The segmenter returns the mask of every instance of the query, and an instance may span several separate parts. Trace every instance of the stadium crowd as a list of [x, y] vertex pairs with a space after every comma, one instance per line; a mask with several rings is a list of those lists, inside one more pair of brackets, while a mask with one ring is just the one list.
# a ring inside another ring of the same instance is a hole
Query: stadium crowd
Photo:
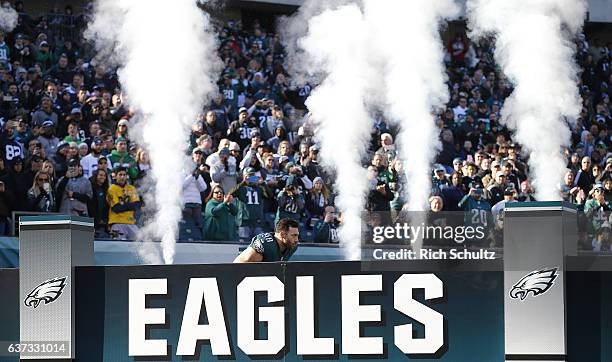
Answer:
[[[19, 13], [19, 23], [11, 33], [0, 33], [1, 146], [0, 169], [0, 234], [8, 235], [13, 212], [57, 212], [94, 217], [97, 236], [132, 240], [147, 216], [138, 188], [150, 168], [146, 150], [129, 137], [133, 112], [123, 104], [116, 72], [91, 64], [92, 50], [79, 35], [88, 17], [72, 14], [72, 8], [38, 17], [27, 15], [20, 0], [14, 4]], [[299, 220], [305, 240], [317, 242], [338, 242], [337, 230], [343, 219], [334, 206], [333, 174], [321, 168], [315, 127], [303, 103], [314, 85], [293, 86], [287, 71], [286, 56], [281, 37], [256, 23], [247, 29], [238, 21], [229, 21], [218, 28], [219, 54], [225, 65], [218, 83], [219, 91], [194, 122], [188, 148], [193, 162], [192, 173], [183, 180], [184, 209], [180, 240], [250, 240], [257, 232], [270, 231], [281, 217]], [[534, 201], [534, 191], [528, 180], [527, 156], [499, 120], [504, 101], [512, 91], [512, 85], [494, 64], [491, 41], [472, 43], [462, 34], [458, 34], [446, 45], [450, 98], [447, 108], [437, 116], [442, 147], [432, 171], [431, 212], [489, 210], [500, 222], [504, 203]], [[576, 39], [576, 60], [583, 70], [578, 85], [584, 101], [582, 112], [572, 135], [572, 147], [566, 150], [567, 172], [561, 187], [564, 199], [583, 210], [582, 247], [609, 252], [610, 214], [612, 206], [612, 159], [609, 129], [612, 121], [610, 97], [612, 44], [590, 41], [582, 35]], [[364, 161], [371, 184], [366, 206], [369, 212], [386, 212], [397, 218], [404, 204], [404, 173], [393, 142], [397, 131], [380, 116], [373, 116], [369, 158]]]

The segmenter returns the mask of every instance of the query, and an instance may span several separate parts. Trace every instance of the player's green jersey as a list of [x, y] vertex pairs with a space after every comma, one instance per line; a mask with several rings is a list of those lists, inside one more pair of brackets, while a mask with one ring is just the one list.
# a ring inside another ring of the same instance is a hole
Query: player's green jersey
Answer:
[[234, 111], [237, 111], [238, 107], [238, 97], [242, 91], [242, 87], [239, 85], [221, 85], [220, 90], [224, 96], [225, 102], [227, 106], [231, 106]]
[[230, 193], [239, 200], [238, 206], [237, 223], [238, 226], [255, 226], [263, 220], [264, 193], [262, 187], [258, 186], [249, 186], [246, 184], [242, 184], [235, 190]]
[[297, 249], [297, 246], [293, 248], [286, 248], [281, 255], [280, 247], [277, 240], [272, 232], [267, 233], [263, 233], [258, 235], [253, 238], [249, 247], [253, 248], [257, 253], [263, 256], [263, 262], [267, 262], [286, 261], [290, 259]]
[[494, 227], [494, 222], [490, 205], [485, 199], [477, 199], [467, 194], [459, 203], [459, 206], [462, 207], [465, 212], [464, 217], [464, 226], [468, 227], [472, 227], [483, 232], [485, 236], [482, 238], [475, 236], [468, 242], [473, 245], [477, 244], [481, 244], [486, 241], [489, 233]]
[[9, 61], [10, 53], [10, 51], [8, 46], [6, 43], [2, 43], [1, 45], [0, 43], [0, 63], [4, 64], [2, 65], [7, 65]]

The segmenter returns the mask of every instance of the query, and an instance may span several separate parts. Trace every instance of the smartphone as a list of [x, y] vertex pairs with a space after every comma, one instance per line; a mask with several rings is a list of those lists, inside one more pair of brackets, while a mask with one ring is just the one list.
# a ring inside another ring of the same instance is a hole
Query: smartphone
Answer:
[[259, 179], [260, 178], [256, 175], [252, 175], [248, 177], [247, 180], [250, 183], [257, 183]]

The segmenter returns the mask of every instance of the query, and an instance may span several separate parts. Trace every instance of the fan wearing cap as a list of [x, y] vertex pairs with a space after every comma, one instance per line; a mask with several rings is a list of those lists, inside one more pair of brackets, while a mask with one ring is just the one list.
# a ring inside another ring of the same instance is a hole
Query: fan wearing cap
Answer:
[[193, 221], [197, 228], [201, 230], [203, 226], [202, 215], [202, 200], [204, 193], [208, 188], [208, 186], [203, 176], [206, 166], [202, 166], [202, 152], [196, 147], [192, 152], [192, 173], [185, 177], [182, 184], [183, 210], [183, 219]]
[[124, 166], [119, 166], [114, 169], [115, 177], [115, 182], [109, 188], [107, 192], [107, 202], [109, 206], [109, 218], [108, 222], [111, 227], [111, 232], [116, 238], [124, 240], [135, 240], [138, 232], [138, 227], [136, 226], [135, 211], [139, 208], [141, 203], [140, 198], [135, 187], [127, 183], [128, 175], [128, 171]]
[[81, 158], [80, 163], [83, 168], [84, 174], [88, 178], [92, 176], [94, 171], [98, 168], [98, 160], [101, 154], [103, 143], [102, 139], [99, 137], [94, 137], [92, 140], [90, 150], [91, 152], [85, 156]]
[[68, 167], [68, 162], [70, 159], [70, 146], [68, 142], [62, 141], [58, 143], [55, 154], [50, 158], [54, 165], [56, 173], [58, 177], [65, 175]]
[[446, 170], [444, 166], [440, 164], [436, 164], [434, 167], [432, 181], [432, 186], [436, 187], [441, 190], [443, 188], [449, 185], [450, 181], [448, 179], [446, 174]]
[[124, 138], [127, 140], [129, 140], [128, 130], [129, 122], [125, 117], [121, 119], [118, 121], [117, 126], [115, 137], [118, 138]]
[[324, 175], [324, 171], [319, 162], [319, 155], [320, 149], [319, 145], [315, 144], [308, 148], [308, 154], [307, 158], [303, 161], [302, 166], [304, 169], [304, 173], [310, 180], [314, 180], [316, 177], [320, 177]]
[[257, 153], [259, 147], [263, 144], [260, 131], [257, 129], [253, 130], [252, 129], [250, 142], [243, 150], [243, 157], [245, 157], [246, 158], [248, 153], [253, 153], [253, 154]]
[[58, 200], [58, 208], [61, 213], [79, 216], [88, 216], [88, 205], [93, 196], [93, 192], [91, 184], [87, 178], [83, 176], [82, 169], [77, 159], [72, 159], [68, 161], [68, 167], [65, 175], [59, 179], [56, 187]]
[[239, 83], [234, 83], [233, 79], [235, 76], [235, 72], [231, 71], [225, 71], [222, 76], [222, 81], [219, 87], [219, 91], [224, 95], [224, 99], [225, 103], [235, 116], [235, 112], [238, 107], [238, 99], [239, 95], [243, 92], [243, 86]]
[[[234, 157], [230, 156], [230, 152], [229, 148], [224, 147], [217, 152], [218, 161], [212, 163], [210, 171], [211, 178], [215, 183], [220, 184], [224, 192], [227, 193], [235, 187], [237, 183], [237, 177], [236, 162]], [[215, 155], [214, 153], [209, 158]], [[229, 147], [229, 141], [227, 146]]]
[[263, 232], [262, 227], [263, 222], [264, 198], [270, 197], [270, 192], [263, 181], [260, 172], [251, 167], [246, 167], [243, 173], [243, 179], [238, 185], [229, 192], [238, 202], [238, 213], [237, 217], [238, 233], [241, 242], [249, 242], [254, 236]]
[[120, 166], [125, 167], [131, 180], [134, 180], [138, 175], [138, 169], [137, 164], [134, 158], [129, 154], [128, 149], [127, 139], [120, 137], [115, 140], [115, 148], [108, 157], [110, 164], [113, 169]]
[[262, 140], [266, 141], [273, 137], [274, 137], [276, 129], [281, 126], [286, 130], [288, 129], [287, 126], [282, 109], [278, 106], [274, 106], [271, 111], [271, 116], [265, 117], [263, 121], [259, 125], [262, 135]]
[[239, 110], [238, 120], [232, 122], [227, 132], [227, 137], [232, 141], [238, 143], [242, 150], [251, 142], [251, 133], [259, 128], [254, 118], [250, 118], [248, 114], [248, 110], [242, 106]]
[[381, 146], [376, 152], [377, 154], [381, 154], [386, 156], [388, 162], [391, 162], [396, 156], [396, 149], [392, 135], [389, 133], [382, 133], [380, 137]]
[[503, 193], [503, 199], [495, 204], [491, 209], [493, 217], [497, 224], [500, 230], [503, 226], [503, 211], [507, 203], [519, 202], [516, 199], [517, 194], [516, 189], [515, 190], [511, 183], [510, 186], [506, 186]]
[[27, 150], [25, 150], [25, 146], [34, 136], [32, 132], [28, 126], [27, 120], [22, 116], [18, 116], [15, 120], [17, 124], [14, 130], [14, 140], [22, 146], [26, 152], [25, 153], [27, 156]]
[[497, 171], [494, 175], [493, 182], [488, 185], [485, 194], [486, 198], [489, 200], [490, 204], [494, 205], [503, 200], [504, 196], [503, 193], [505, 189], [508, 185], [514, 185], [506, 182], [506, 176], [503, 171]]
[[[493, 225], [493, 221], [490, 204], [484, 198], [484, 191], [481, 184], [475, 182], [470, 185], [469, 193], [459, 202], [459, 205], [465, 212], [464, 220], [465, 226], [480, 227], [485, 229], [487, 234]], [[473, 240], [475, 243], [481, 242], [484, 240]]]
[[586, 201], [584, 207], [584, 212], [590, 221], [588, 230], [591, 234], [597, 231], [603, 223], [607, 221], [611, 211], [612, 211], [612, 206], [609, 202], [605, 200], [604, 188], [602, 184], [595, 184], [589, 194], [593, 197]]
[[40, 108], [32, 114], [32, 124], [40, 124], [42, 125], [44, 121], [50, 120], [53, 124], [53, 129], [57, 128], [58, 122], [58, 116], [53, 109], [53, 102], [51, 98], [47, 96], [43, 96], [41, 100]]

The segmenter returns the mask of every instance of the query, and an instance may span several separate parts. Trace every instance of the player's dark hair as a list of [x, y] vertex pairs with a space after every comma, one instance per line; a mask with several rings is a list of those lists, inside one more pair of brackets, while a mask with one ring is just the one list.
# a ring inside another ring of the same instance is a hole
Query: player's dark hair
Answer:
[[299, 223], [296, 221], [292, 219], [288, 218], [284, 218], [279, 221], [275, 228], [276, 233], [277, 232], [286, 232], [291, 228], [299, 228]]

